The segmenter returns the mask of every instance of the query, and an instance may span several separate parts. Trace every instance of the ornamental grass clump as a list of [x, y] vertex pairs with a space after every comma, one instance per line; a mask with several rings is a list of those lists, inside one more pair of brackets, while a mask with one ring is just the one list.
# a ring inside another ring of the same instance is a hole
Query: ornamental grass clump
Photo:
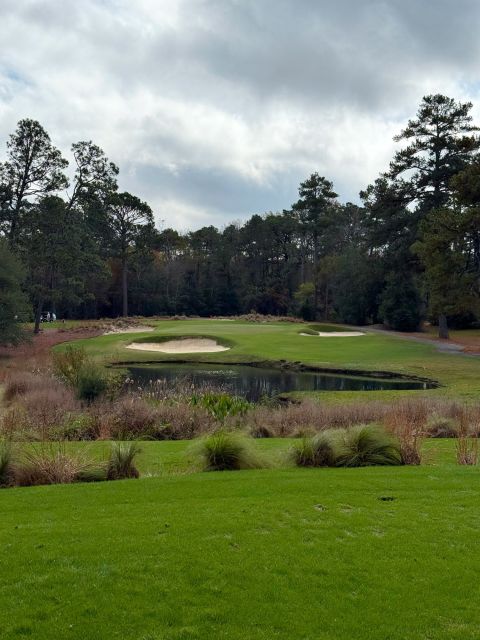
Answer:
[[107, 465], [107, 480], [115, 480], [135, 478], [139, 478], [140, 474], [135, 464], [135, 459], [141, 450], [136, 442], [119, 442], [112, 445], [109, 458]]
[[328, 430], [311, 437], [304, 437], [293, 446], [290, 451], [290, 456], [296, 466], [307, 467], [324, 467], [335, 466], [336, 462], [336, 453], [334, 447], [334, 436], [332, 431]]
[[47, 445], [43, 444], [39, 446], [33, 446], [24, 451], [21, 460], [15, 465], [14, 482], [20, 486], [30, 486], [54, 484], [60, 484], [76, 482], [82, 474], [92, 468], [92, 463], [85, 456], [78, 452], [70, 452], [62, 445]]
[[360, 425], [339, 432], [335, 446], [337, 466], [346, 467], [380, 466], [399, 465], [403, 464], [402, 454], [400, 444], [396, 438], [375, 425]]
[[201, 439], [194, 445], [193, 454], [200, 462], [202, 469], [206, 471], [213, 471], [236, 470], [258, 468], [263, 466], [252, 446], [252, 440], [245, 436], [237, 433], [224, 431], [219, 431]]

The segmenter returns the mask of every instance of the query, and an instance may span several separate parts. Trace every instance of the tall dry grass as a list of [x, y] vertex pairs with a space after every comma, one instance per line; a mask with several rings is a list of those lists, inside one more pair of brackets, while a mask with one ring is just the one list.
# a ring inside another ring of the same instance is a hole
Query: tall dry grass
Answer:
[[399, 443], [401, 455], [404, 464], [413, 465], [421, 463], [421, 446], [426, 433], [426, 426], [428, 418], [432, 410], [429, 401], [422, 399], [416, 399], [414, 400], [405, 400], [397, 404], [392, 406], [386, 411], [383, 419], [383, 423], [390, 432], [395, 435]]
[[343, 405], [326, 405], [307, 399], [299, 403], [276, 407], [258, 405], [253, 407], [245, 416], [231, 421], [235, 424], [243, 424], [253, 435], [277, 437], [293, 437], [306, 435], [329, 428], [344, 428], [359, 424], [364, 424], [382, 421], [388, 406], [378, 402], [368, 403], [351, 403]]
[[468, 407], [462, 407], [459, 411], [457, 416], [458, 422], [456, 445], [456, 455], [457, 463], [461, 465], [476, 465], [478, 462], [479, 451], [478, 442], [479, 425], [480, 419], [479, 414], [476, 408]]
[[[235, 411], [212, 411], [212, 399], [226, 399], [208, 386], [203, 393], [185, 383], [174, 388], [159, 381], [140, 389], [128, 384], [116, 394], [89, 403], [78, 400], [74, 389], [56, 378], [48, 370], [43, 372], [11, 373], [6, 379], [5, 397], [8, 404], [0, 419], [0, 434], [10, 439], [35, 441], [112, 439], [117, 440], [156, 439], [190, 439], [213, 432], [221, 426], [229, 430], [243, 430], [255, 437], [299, 437], [312, 435], [333, 428], [350, 428], [357, 425], [375, 424], [384, 426], [400, 440], [404, 462], [411, 464], [420, 461], [420, 451], [423, 437], [455, 436], [468, 410], [458, 402], [423, 397], [403, 399], [394, 403], [358, 401], [332, 405], [305, 399], [298, 403], [284, 404], [273, 403], [252, 405], [242, 402], [242, 410], [235, 415]], [[469, 431], [477, 436], [480, 432], [480, 404], [468, 407]], [[223, 403], [227, 407], [236, 403]], [[210, 402], [202, 402], [203, 396]]]

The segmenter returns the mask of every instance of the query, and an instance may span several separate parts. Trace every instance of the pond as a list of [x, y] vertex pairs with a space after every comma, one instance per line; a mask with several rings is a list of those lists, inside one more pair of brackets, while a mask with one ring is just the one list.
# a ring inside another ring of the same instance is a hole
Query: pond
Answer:
[[165, 386], [173, 386], [186, 383], [194, 388], [200, 388], [207, 385], [221, 388], [230, 394], [244, 397], [248, 400], [254, 402], [265, 396], [271, 397], [283, 393], [295, 391], [364, 391], [387, 390], [423, 390], [437, 386], [434, 382], [425, 382], [416, 380], [357, 376], [305, 371], [297, 371], [269, 368], [260, 368], [244, 365], [231, 365], [186, 363], [160, 363], [147, 365], [132, 365], [128, 367], [129, 377], [136, 384], [143, 386], [160, 379]]

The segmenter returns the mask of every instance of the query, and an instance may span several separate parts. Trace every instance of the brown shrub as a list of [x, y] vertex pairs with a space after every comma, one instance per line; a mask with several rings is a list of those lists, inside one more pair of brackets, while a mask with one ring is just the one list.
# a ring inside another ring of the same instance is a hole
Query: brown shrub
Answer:
[[426, 422], [431, 409], [429, 402], [424, 399], [414, 399], [412, 400], [406, 400], [391, 406], [385, 413], [383, 422], [387, 429], [395, 435], [399, 442], [403, 464], [413, 465], [417, 465], [421, 463], [421, 444], [426, 431]]
[[183, 439], [191, 439], [204, 434], [214, 431], [218, 424], [210, 413], [204, 408], [197, 406], [192, 406], [186, 403], [179, 404], [162, 404], [157, 407], [157, 420], [156, 439], [178, 440]]
[[3, 414], [0, 425], [1, 431], [6, 435], [19, 439], [27, 439], [40, 440], [49, 439], [54, 436], [53, 430], [60, 428], [69, 416], [80, 411], [81, 407], [70, 390], [54, 379], [50, 379], [47, 384], [36, 384], [17, 397], [16, 402], [9, 407]]
[[31, 392], [36, 391], [42, 391], [51, 388], [52, 384], [52, 376], [48, 373], [41, 374], [41, 373], [14, 371], [8, 374], [5, 381], [4, 396], [5, 401], [10, 402]]
[[63, 424], [67, 415], [79, 410], [80, 406], [71, 390], [59, 384], [57, 384], [48, 389], [43, 389], [31, 392], [25, 395], [22, 399], [21, 405], [25, 410], [27, 420], [29, 429], [37, 432], [42, 437], [48, 438], [50, 430]]
[[385, 406], [379, 403], [354, 403], [343, 405], [325, 405], [309, 400], [304, 400], [300, 403], [274, 408], [260, 405], [255, 406], [242, 418], [238, 418], [232, 421], [234, 425], [244, 424], [252, 434], [259, 433], [264, 429], [276, 437], [300, 436], [330, 428], [340, 427], [344, 428], [359, 424], [365, 424], [379, 421], [385, 413]]
[[428, 420], [426, 426], [426, 436], [433, 438], [455, 438], [457, 435], [457, 429], [456, 422], [453, 418], [439, 415], [435, 413]]
[[476, 465], [478, 462], [478, 439], [479, 423], [478, 408], [474, 407], [463, 407], [458, 413], [458, 427], [456, 445], [456, 455], [457, 463], [463, 465]]
[[127, 395], [110, 404], [111, 408], [111, 415], [110, 434], [113, 439], [128, 440], [152, 436], [157, 419], [155, 408], [142, 399], [134, 396]]
[[190, 439], [213, 430], [217, 424], [212, 416], [202, 407], [192, 406], [186, 402], [177, 402], [165, 401], [152, 404], [138, 396], [127, 395], [110, 402], [96, 402], [88, 410], [94, 437], [100, 439], [130, 440], [135, 439], [169, 440]]

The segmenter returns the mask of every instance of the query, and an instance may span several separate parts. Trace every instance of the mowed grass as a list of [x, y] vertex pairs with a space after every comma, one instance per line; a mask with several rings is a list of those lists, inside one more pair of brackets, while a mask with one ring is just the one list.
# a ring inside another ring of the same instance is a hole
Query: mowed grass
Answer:
[[[477, 639], [479, 626], [480, 514], [479, 469], [454, 466], [452, 442], [428, 443], [437, 451], [428, 466], [413, 468], [312, 469], [277, 468], [239, 472], [185, 473], [188, 465], [183, 456], [188, 443], [142, 443], [141, 469], [163, 474], [159, 477], [86, 485], [68, 485], [5, 490], [0, 492], [2, 569], [0, 576], [0, 638], [161, 640], [186, 639], [286, 639], [425, 640]], [[277, 440], [257, 443], [264, 452], [279, 455], [289, 442]]]
[[[436, 379], [444, 386], [440, 389], [428, 391], [427, 396], [448, 394], [467, 398], [476, 399], [480, 391], [480, 358], [438, 352], [435, 344], [427, 344], [382, 334], [370, 333], [360, 337], [328, 338], [300, 335], [307, 325], [284, 323], [252, 323], [237, 321], [200, 320], [156, 321], [155, 332], [136, 334], [115, 334], [77, 341], [73, 344], [81, 345], [92, 355], [107, 364], [114, 362], [144, 362], [176, 360], [232, 363], [287, 360], [320, 367], [370, 371], [387, 371]], [[185, 336], [215, 336], [234, 345], [229, 351], [213, 354], [171, 355], [126, 349], [127, 345], [139, 338], [172, 337]], [[321, 397], [346, 401], [350, 398], [384, 399], [409, 395], [413, 392], [352, 392], [322, 393]], [[66, 345], [60, 345], [56, 349], [63, 349]], [[418, 395], [424, 392], [414, 392]]]

